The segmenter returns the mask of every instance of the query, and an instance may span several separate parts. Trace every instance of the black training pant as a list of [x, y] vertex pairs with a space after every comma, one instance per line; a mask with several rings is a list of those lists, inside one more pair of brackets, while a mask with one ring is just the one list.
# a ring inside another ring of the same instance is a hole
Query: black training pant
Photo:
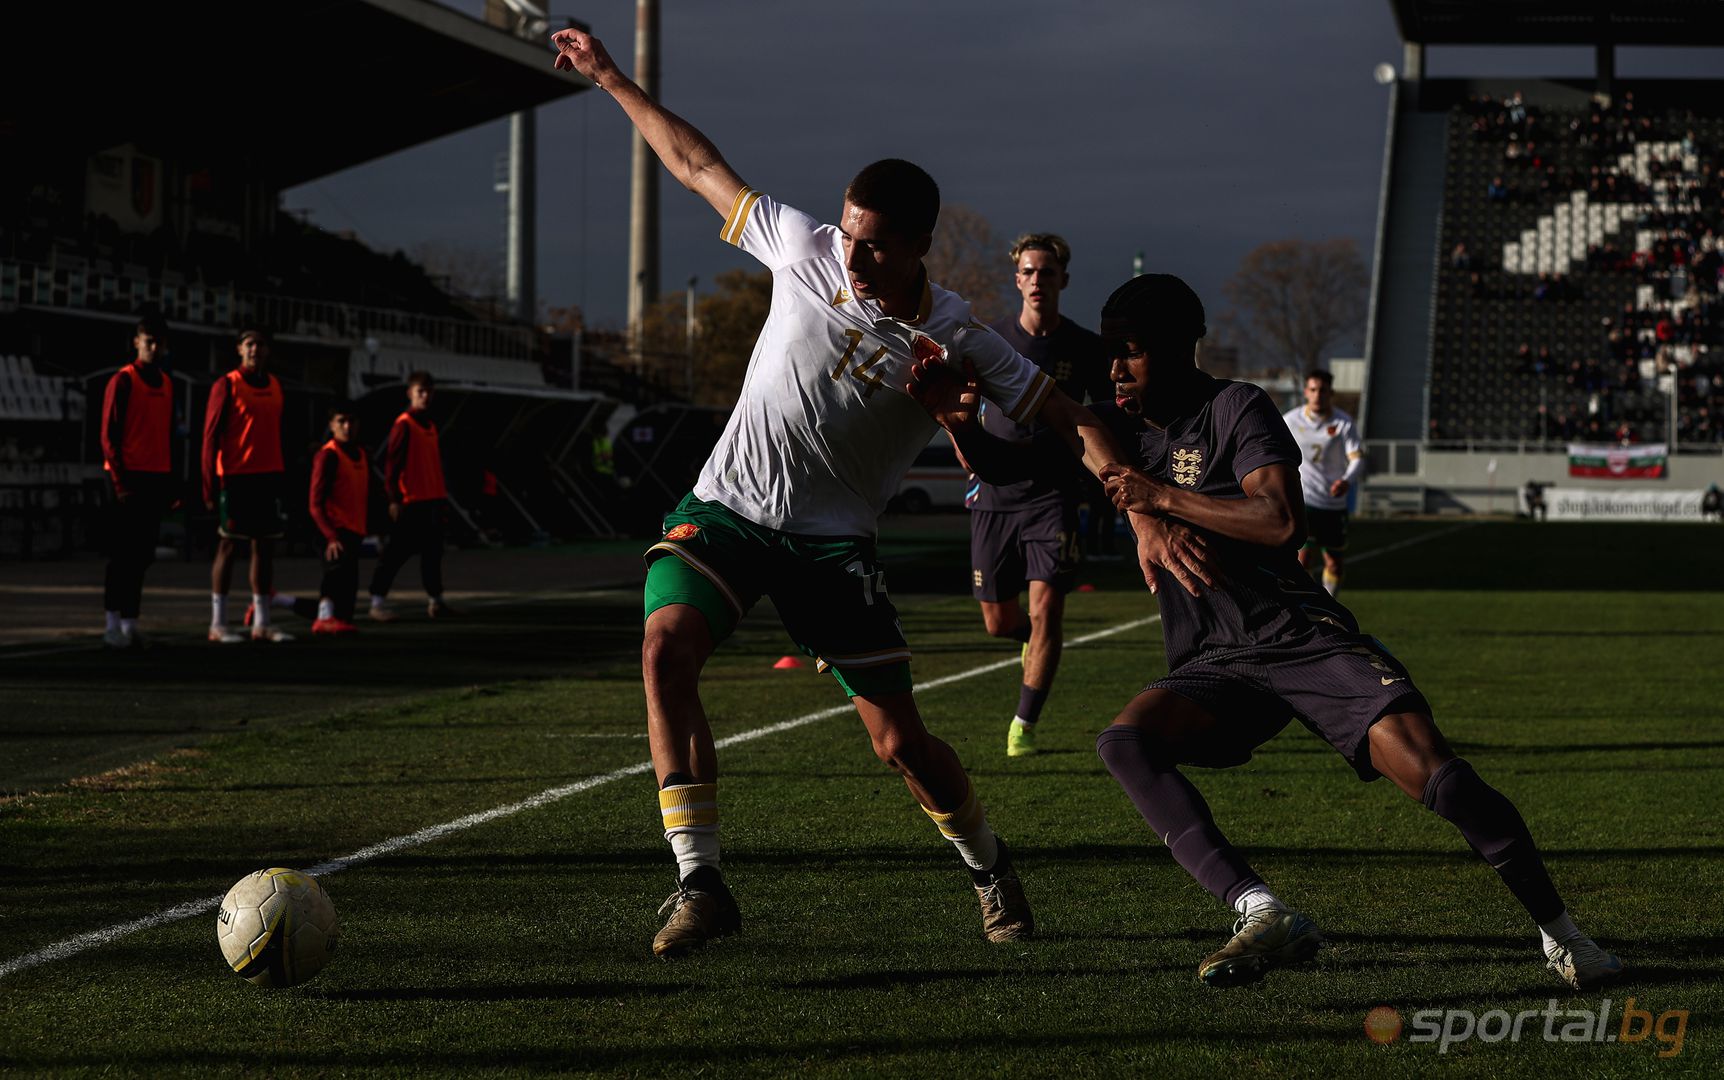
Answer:
[[338, 529], [338, 539], [342, 546], [342, 554], [334, 560], [328, 559], [326, 546], [319, 597], [332, 600], [334, 618], [350, 622], [354, 618], [359, 578], [359, 557], [364, 537], [345, 529]]
[[371, 579], [370, 593], [377, 596], [386, 596], [398, 572], [415, 553], [420, 556], [422, 582], [428, 596], [441, 596], [443, 591], [442, 571], [444, 499], [403, 504]]
[[104, 610], [118, 612], [122, 618], [138, 618], [145, 571], [153, 562], [163, 514], [173, 500], [173, 478], [171, 474], [149, 474], [131, 473], [127, 478], [128, 495], [123, 499], [116, 496], [108, 511], [106, 546], [108, 557], [104, 579]]

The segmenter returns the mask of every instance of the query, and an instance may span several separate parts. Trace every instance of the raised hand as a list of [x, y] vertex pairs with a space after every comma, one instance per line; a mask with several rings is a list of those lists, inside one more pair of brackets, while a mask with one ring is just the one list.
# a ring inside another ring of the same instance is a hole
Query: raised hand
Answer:
[[600, 40], [585, 31], [569, 28], [553, 33], [551, 40], [558, 53], [553, 65], [559, 70], [575, 70], [603, 88], [605, 77], [621, 72]]

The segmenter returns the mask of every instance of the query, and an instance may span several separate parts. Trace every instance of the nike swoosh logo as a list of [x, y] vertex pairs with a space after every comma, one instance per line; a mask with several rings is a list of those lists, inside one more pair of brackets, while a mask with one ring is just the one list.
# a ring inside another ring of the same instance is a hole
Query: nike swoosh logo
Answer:
[[1402, 681], [1404, 677], [1384, 677], [1380, 679], [1382, 686], [1386, 686], [1398, 681]]

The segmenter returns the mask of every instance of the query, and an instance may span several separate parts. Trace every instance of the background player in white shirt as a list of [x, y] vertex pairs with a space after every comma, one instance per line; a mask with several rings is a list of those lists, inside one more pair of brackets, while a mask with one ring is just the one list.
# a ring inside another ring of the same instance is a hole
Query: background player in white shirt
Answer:
[[1299, 557], [1307, 572], [1314, 571], [1319, 551], [1323, 560], [1322, 583], [1332, 595], [1337, 595], [1342, 581], [1348, 521], [1348, 493], [1364, 473], [1364, 455], [1352, 416], [1332, 405], [1332, 374], [1325, 370], [1312, 370], [1304, 380], [1304, 405], [1283, 414], [1301, 454], [1300, 475], [1308, 522], [1308, 536]]
[[761, 594], [770, 595], [792, 638], [848, 691], [881, 760], [895, 769], [971, 870], [989, 940], [1006, 941], [1031, 934], [1034, 924], [1022, 888], [953, 749], [926, 731], [911, 693], [909, 657], [873, 548], [877, 516], [936, 425], [903, 391], [913, 361], [946, 353], [955, 368], [973, 370], [987, 395], [1017, 421], [1046, 420], [1097, 474], [1119, 456], [1104, 428], [988, 328], [974, 321], [964, 300], [929, 283], [922, 265], [938, 212], [938, 190], [926, 172], [894, 159], [864, 168], [847, 189], [838, 227], [826, 226], [747, 187], [703, 134], [653, 101], [619, 70], [597, 38], [571, 28], [555, 33], [556, 67], [575, 69], [613, 96], [673, 176], [725, 217], [720, 236], [760, 259], [774, 273], [773, 301], [732, 416], [690, 496], [666, 520], [665, 536], [649, 550], [643, 671], [650, 742], [666, 836], [678, 860], [679, 883], [653, 948], [660, 957], [681, 955], [740, 928], [739, 912], [719, 870], [716, 749], [697, 689], [705, 661]]

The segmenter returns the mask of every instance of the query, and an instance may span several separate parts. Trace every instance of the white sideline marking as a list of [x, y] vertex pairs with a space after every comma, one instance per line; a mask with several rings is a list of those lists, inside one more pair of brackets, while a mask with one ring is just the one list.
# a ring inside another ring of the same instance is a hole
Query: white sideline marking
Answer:
[[[474, 598], [461, 601], [461, 608], [488, 608], [607, 597], [629, 591], [620, 586], [611, 588], [599, 588], [573, 592], [547, 593], [524, 597], [510, 594], [470, 594]], [[99, 652], [105, 648], [99, 640], [80, 640], [23, 651], [0, 652], [0, 662], [4, 661], [80, 652]], [[173, 630], [159, 639], [176, 645], [201, 643], [202, 639], [195, 633], [182, 633]], [[449, 597], [458, 598], [463, 594], [450, 592]], [[20, 590], [0, 589], [0, 593]], [[151, 633], [152, 641], [158, 636]]]
[[[544, 791], [517, 802], [479, 812], [378, 843], [306, 869], [313, 876], [335, 873], [463, 830], [546, 805], [611, 782], [649, 772], [652, 764], [648, 760]], [[39, 965], [65, 959], [138, 932], [215, 910], [223, 897], [218, 895], [183, 903], [145, 917], [72, 937], [0, 964], [0, 979]], [[719, 739], [714, 743], [717, 750], [782, 733], [822, 720], [855, 712], [853, 706], [847, 703]], [[1017, 656], [931, 680], [914, 688], [919, 693], [1021, 663]], [[1159, 614], [1110, 627], [1066, 642], [1070, 647], [1158, 622]]]
[[[614, 781], [651, 771], [650, 760], [546, 790], [522, 800], [392, 838], [306, 869], [313, 877], [334, 873], [447, 835], [545, 805]], [[39, 965], [65, 959], [136, 933], [217, 909], [222, 895], [187, 902], [132, 921], [69, 938], [0, 964], [0, 979]], [[719, 739], [714, 748], [723, 749], [853, 712], [853, 706], [847, 703]], [[916, 694], [1019, 664], [1021, 659], [1013, 657], [934, 679], [915, 687]], [[1159, 622], [1159, 614], [1119, 624], [1066, 641], [1065, 646], [1076, 646]], [[1353, 557], [1353, 563], [1471, 527], [1473, 523], [1415, 537]]]

